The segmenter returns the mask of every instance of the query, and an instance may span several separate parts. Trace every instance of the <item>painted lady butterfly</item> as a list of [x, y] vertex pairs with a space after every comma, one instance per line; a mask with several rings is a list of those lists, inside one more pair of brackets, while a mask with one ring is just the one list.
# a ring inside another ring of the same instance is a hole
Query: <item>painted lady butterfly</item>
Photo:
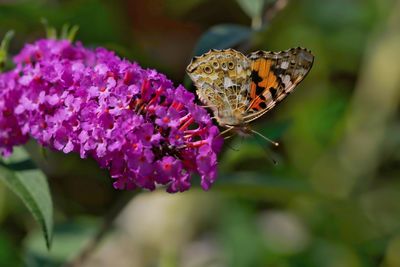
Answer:
[[233, 49], [219, 50], [212, 50], [198, 57], [194, 57], [187, 68], [187, 72], [197, 88], [197, 93], [201, 101], [212, 110], [215, 118], [220, 126], [227, 128], [223, 133], [233, 129], [242, 134], [257, 133], [248, 127], [248, 123], [258, 118], [271, 109], [293, 91], [296, 86], [302, 81], [312, 67], [314, 56], [306, 49], [298, 47], [279, 52], [256, 51], [247, 56]]

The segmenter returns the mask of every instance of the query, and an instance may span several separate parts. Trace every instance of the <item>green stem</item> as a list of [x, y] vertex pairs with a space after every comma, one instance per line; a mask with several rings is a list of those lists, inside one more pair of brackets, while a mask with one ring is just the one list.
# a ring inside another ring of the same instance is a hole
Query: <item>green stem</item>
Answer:
[[113, 224], [115, 220], [126, 206], [133, 198], [135, 196], [135, 192], [123, 192], [115, 205], [111, 209], [108, 214], [106, 214], [101, 225], [90, 241], [88, 243], [79, 253], [76, 257], [65, 263], [62, 267], [77, 267], [82, 265], [96, 250], [101, 242], [104, 238], [113, 228]]

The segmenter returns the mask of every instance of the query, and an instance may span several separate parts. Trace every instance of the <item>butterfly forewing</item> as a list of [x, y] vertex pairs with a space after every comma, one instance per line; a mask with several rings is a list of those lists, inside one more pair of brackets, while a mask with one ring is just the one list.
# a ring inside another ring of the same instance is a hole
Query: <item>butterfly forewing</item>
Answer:
[[251, 82], [249, 95], [251, 100], [247, 108], [244, 117], [245, 122], [251, 121], [259, 117], [275, 106], [279, 102], [285, 98], [303, 79], [307, 74], [311, 68], [313, 63], [313, 55], [307, 50], [303, 48], [293, 48], [288, 50], [280, 52], [271, 52], [259, 51], [251, 53], [248, 57], [251, 61]]

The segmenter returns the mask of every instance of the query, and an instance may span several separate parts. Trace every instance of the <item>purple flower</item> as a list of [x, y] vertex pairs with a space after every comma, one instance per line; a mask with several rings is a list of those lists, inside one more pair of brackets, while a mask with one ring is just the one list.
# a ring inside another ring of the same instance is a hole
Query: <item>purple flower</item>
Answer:
[[217, 127], [213, 125], [207, 112], [194, 103], [194, 95], [181, 86], [175, 88], [170, 80], [156, 71], [143, 69], [137, 64], [119, 58], [112, 52], [102, 48], [91, 50], [84, 48], [80, 43], [74, 44], [64, 40], [40, 40], [33, 44], [29, 44], [13, 59], [17, 66], [11, 71], [0, 75], [0, 152], [4, 155], [10, 155], [13, 146], [23, 144], [31, 137], [43, 145], [59, 151], [79, 153], [82, 158], [92, 157], [99, 163], [100, 167], [108, 169], [117, 189], [145, 188], [153, 191], [157, 185], [166, 185], [168, 192], [184, 191], [190, 188], [192, 174], [200, 175], [202, 188], [207, 190], [215, 180], [217, 168], [217, 154], [221, 149], [222, 141]]
[[13, 146], [23, 144], [27, 142], [29, 137], [26, 133], [23, 133], [21, 128], [18, 122], [16, 114], [15, 115], [14, 110], [18, 103], [19, 99], [21, 99], [21, 92], [18, 90], [14, 90], [17, 85], [18, 76], [16, 72], [9, 72], [0, 75], [0, 153], [5, 156], [11, 155]]

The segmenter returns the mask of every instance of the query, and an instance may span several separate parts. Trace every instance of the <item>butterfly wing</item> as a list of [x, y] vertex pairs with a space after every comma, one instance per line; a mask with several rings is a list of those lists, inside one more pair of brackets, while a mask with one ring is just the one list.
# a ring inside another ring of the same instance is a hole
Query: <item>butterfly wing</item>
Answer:
[[249, 104], [245, 112], [244, 121], [249, 122], [258, 118], [268, 111], [285, 98], [304, 78], [312, 67], [314, 57], [311, 52], [303, 48], [298, 47], [279, 52], [271, 52], [259, 51], [251, 53], [248, 57], [251, 61], [251, 83], [249, 91]]
[[249, 104], [248, 93], [250, 89], [250, 60], [240, 52], [231, 49], [225, 50], [212, 50], [201, 56], [193, 58], [192, 62], [187, 66], [187, 72], [197, 88], [196, 92], [200, 99], [204, 104], [212, 109], [214, 116], [221, 125], [237, 125], [242, 123], [242, 116]]

